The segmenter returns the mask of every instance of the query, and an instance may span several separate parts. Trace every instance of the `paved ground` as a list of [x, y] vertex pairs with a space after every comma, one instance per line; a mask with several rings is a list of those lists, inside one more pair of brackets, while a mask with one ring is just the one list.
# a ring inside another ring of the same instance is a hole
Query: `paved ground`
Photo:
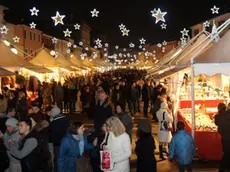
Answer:
[[[157, 148], [155, 152], [155, 156], [157, 160], [157, 168], [159, 172], [177, 172], [178, 170], [176, 163], [170, 163], [168, 160], [162, 161], [159, 159], [159, 154], [157, 136], [157, 124], [153, 122], [152, 121], [153, 135], [155, 139], [156, 146]], [[218, 170], [218, 162], [200, 161], [194, 161], [194, 172], [217, 172]], [[92, 126], [93, 122], [92, 120], [87, 120], [86, 116], [85, 116], [81, 114], [75, 114], [66, 116], [72, 121], [79, 121], [83, 122], [86, 127]], [[133, 148], [133, 153], [131, 157], [131, 172], [135, 172], [136, 171], [135, 164], [136, 160], [136, 156], [134, 152], [136, 136], [136, 126], [133, 131], [133, 142], [132, 146]], [[143, 119], [142, 115], [135, 117], [134, 121], [136, 125], [138, 120]]]

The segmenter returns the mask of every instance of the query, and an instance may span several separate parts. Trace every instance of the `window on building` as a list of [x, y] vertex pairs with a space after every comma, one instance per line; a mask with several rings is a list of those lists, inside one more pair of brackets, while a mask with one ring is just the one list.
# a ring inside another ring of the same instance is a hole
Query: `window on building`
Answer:
[[27, 38], [26, 31], [25, 29], [24, 31], [24, 38], [26, 39]]
[[38, 36], [38, 42], [40, 42], [40, 33]]
[[36, 34], [34, 32], [34, 41], [36, 41]]
[[30, 32], [30, 40], [32, 40], [32, 32]]
[[195, 29], [194, 32], [194, 36], [195, 36], [199, 33], [199, 29]]

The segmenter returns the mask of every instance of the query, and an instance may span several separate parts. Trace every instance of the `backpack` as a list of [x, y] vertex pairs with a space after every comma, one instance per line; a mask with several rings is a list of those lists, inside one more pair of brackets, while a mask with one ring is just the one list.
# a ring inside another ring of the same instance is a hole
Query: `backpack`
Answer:
[[169, 122], [165, 121], [165, 112], [163, 112], [163, 120], [161, 121], [161, 125], [160, 130], [164, 131], [168, 131], [168, 130], [169, 126], [168, 128], [168, 123]]
[[10, 162], [9, 158], [7, 154], [7, 150], [4, 144], [3, 143], [2, 138], [0, 141], [0, 172], [2, 172], [9, 168], [9, 162]]
[[48, 160], [50, 160], [51, 155], [49, 149], [49, 145], [48, 138], [46, 138], [46, 136], [39, 132], [34, 132], [33, 137], [36, 138], [38, 144], [36, 148], [37, 159], [38, 163], [38, 168], [39, 166], [42, 170], [42, 168], [47, 166]]

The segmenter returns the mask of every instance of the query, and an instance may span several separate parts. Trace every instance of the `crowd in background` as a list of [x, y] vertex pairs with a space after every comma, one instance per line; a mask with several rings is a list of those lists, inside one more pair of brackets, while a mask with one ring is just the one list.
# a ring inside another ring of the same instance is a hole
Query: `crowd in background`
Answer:
[[[138, 121], [137, 130], [137, 137], [135, 151], [137, 158], [137, 172], [152, 172], [157, 171], [156, 161], [154, 153], [156, 147], [154, 139], [152, 135], [152, 125], [148, 119], [149, 117], [158, 123], [159, 156], [161, 160], [165, 160], [167, 155], [172, 162], [175, 156], [181, 172], [183, 172], [186, 166], [189, 172], [192, 171], [192, 159], [196, 154], [194, 141], [191, 135], [184, 130], [185, 126], [183, 122], [179, 121], [174, 129], [174, 101], [169, 93], [168, 87], [166, 82], [160, 83], [145, 78], [145, 71], [129, 70], [121, 70], [101, 74], [97, 73], [86, 77], [75, 77], [67, 78], [63, 84], [53, 81], [49, 83], [44, 82], [37, 85], [35, 91], [37, 96], [32, 100], [27, 95], [27, 89], [22, 87], [11, 90], [7, 87], [2, 87], [2, 95], [0, 95], [0, 131], [1, 145], [0, 166], [6, 169], [6, 172], [35, 172], [40, 171], [49, 172], [53, 171], [64, 172], [75, 172], [87, 167], [96, 172], [106, 171], [101, 168], [102, 165], [100, 151], [110, 151], [112, 154], [113, 168], [109, 171], [116, 172], [130, 172], [130, 159], [132, 152], [131, 144], [133, 140], [132, 134], [134, 126], [134, 119], [143, 111], [145, 119]], [[225, 142], [224, 152], [225, 152], [222, 168], [224, 170], [226, 160], [230, 157], [226, 144], [229, 137], [225, 135], [230, 133], [223, 126], [229, 123], [223, 123], [224, 116], [220, 115], [216, 121]], [[78, 115], [84, 112], [89, 119], [93, 120], [94, 127], [90, 128], [85, 132], [84, 124], [80, 122], [73, 122], [68, 119], [69, 115]], [[143, 102], [143, 110], [141, 108], [141, 102]], [[173, 137], [171, 135], [178, 131]]]

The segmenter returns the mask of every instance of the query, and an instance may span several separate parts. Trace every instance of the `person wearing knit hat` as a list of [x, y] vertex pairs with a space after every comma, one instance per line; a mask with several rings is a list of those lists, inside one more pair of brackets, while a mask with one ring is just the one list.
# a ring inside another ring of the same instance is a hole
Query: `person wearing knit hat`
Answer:
[[61, 111], [58, 107], [53, 107], [51, 110], [51, 115], [54, 117], [62, 112]]
[[7, 127], [11, 127], [15, 129], [18, 129], [18, 125], [16, 124], [18, 124], [18, 120], [15, 118], [10, 118], [6, 120], [6, 125]]
[[53, 161], [54, 171], [57, 171], [58, 164], [57, 163], [60, 147], [61, 141], [66, 134], [67, 130], [69, 126], [69, 122], [65, 115], [61, 113], [61, 110], [57, 107], [53, 107], [51, 110], [51, 115], [53, 118], [52, 122], [50, 122], [49, 127], [49, 128], [51, 132], [51, 141], [53, 144], [53, 149], [54, 157]]
[[137, 135], [138, 139], [136, 142], [136, 146], [135, 150], [137, 157], [137, 171], [149, 172], [155, 172], [157, 171], [156, 167], [156, 160], [154, 154], [154, 152], [156, 148], [154, 139], [152, 135], [152, 126], [150, 121], [146, 119], [144, 120], [139, 120], [138, 122], [138, 126]]
[[138, 130], [140, 130], [145, 133], [150, 133], [152, 130], [152, 126], [149, 120], [145, 119], [143, 120], [139, 120], [138, 123]]
[[9, 151], [10, 145], [10, 144], [14, 143], [18, 144], [20, 140], [20, 134], [18, 130], [18, 120], [14, 118], [9, 118], [8, 120], [7, 118], [5, 125], [7, 126], [7, 130], [4, 134], [3, 139], [4, 137], [4, 143], [7, 149], [7, 153], [10, 160], [10, 165], [8, 171], [12, 172], [17, 171], [22, 171], [20, 161], [12, 156]]

